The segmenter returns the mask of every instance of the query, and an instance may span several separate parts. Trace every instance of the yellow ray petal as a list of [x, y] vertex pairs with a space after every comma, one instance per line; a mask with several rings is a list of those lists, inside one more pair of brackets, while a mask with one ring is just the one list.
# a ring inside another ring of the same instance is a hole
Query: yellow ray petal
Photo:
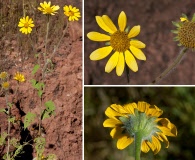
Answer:
[[109, 107], [111, 108], [118, 113], [122, 114], [120, 115], [125, 114], [129, 112], [125, 109], [125, 108], [120, 105], [113, 104]]
[[146, 58], [143, 52], [139, 49], [133, 46], [130, 46], [130, 49], [133, 54], [137, 59], [142, 60], [146, 60]]
[[131, 45], [137, 48], [145, 48], [146, 46], [144, 43], [138, 40], [132, 40], [130, 41], [130, 45]]
[[128, 66], [132, 71], [137, 72], [138, 70], [138, 66], [136, 61], [134, 57], [130, 52], [131, 51], [127, 50], [125, 52], [125, 61]]
[[118, 125], [121, 125], [123, 123], [117, 119], [106, 119], [103, 124], [104, 127], [112, 127], [110, 128], [115, 127]]
[[119, 54], [119, 52], [115, 52], [110, 58], [107, 63], [105, 67], [105, 72], [110, 73], [116, 66], [118, 62]]
[[96, 50], [91, 53], [90, 58], [92, 60], [100, 60], [104, 58], [110, 54], [112, 50], [112, 47], [110, 46], [105, 46], [107, 47], [103, 47]]
[[146, 143], [147, 142], [143, 141], [141, 146], [141, 150], [145, 153], [147, 153], [150, 149]]
[[128, 35], [128, 38], [132, 38], [136, 36], [140, 33], [140, 25], [136, 25], [138, 26], [134, 26], [130, 31]]
[[113, 33], [115, 32], [113, 31], [111, 31], [113, 30], [109, 28], [105, 23], [102, 17], [98, 16], [96, 16], [96, 21], [101, 28], [105, 31], [112, 34]]
[[103, 34], [102, 34], [98, 32], [89, 32], [87, 35], [87, 36], [90, 40], [97, 41], [109, 41], [110, 40], [110, 36]]
[[117, 66], [116, 67], [116, 74], [119, 76], [121, 76], [124, 70], [125, 64], [124, 60], [124, 56], [122, 52], [120, 52]]
[[123, 116], [123, 113], [127, 113], [123, 108], [123, 107], [119, 105], [114, 104], [112, 105], [106, 109], [105, 114], [110, 118], [118, 116]]
[[120, 127], [116, 127], [112, 129], [110, 133], [111, 137], [115, 139], [121, 138], [124, 134], [122, 134], [122, 133], [124, 129]]
[[118, 31], [117, 30], [116, 26], [114, 24], [110, 18], [106, 15], [103, 15], [102, 18], [106, 25], [114, 32]]
[[148, 109], [150, 105], [148, 103], [144, 102], [138, 102], [138, 110], [142, 112], [147, 112]]
[[134, 141], [134, 139], [126, 136], [122, 136], [124, 137], [119, 138], [117, 142], [117, 148], [121, 150], [125, 148], [129, 145]]
[[133, 114], [134, 114], [134, 109], [137, 108], [137, 104], [135, 103], [130, 103], [125, 105], [124, 104], [125, 111], [126, 109], [128, 113]]
[[119, 16], [118, 21], [118, 23], [120, 31], [124, 31], [125, 27], [126, 27], [127, 19], [126, 15], [124, 11], [122, 11]]

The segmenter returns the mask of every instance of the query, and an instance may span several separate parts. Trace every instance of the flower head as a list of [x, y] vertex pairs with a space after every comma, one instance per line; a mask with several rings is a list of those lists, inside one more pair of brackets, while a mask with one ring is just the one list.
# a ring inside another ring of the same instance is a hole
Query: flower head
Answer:
[[167, 138], [167, 136], [176, 136], [177, 134], [177, 129], [175, 125], [170, 122], [167, 118], [159, 118], [160, 115], [162, 115], [163, 111], [156, 106], [155, 105], [151, 105], [145, 102], [138, 102], [138, 104], [134, 103], [131, 103], [123, 106], [114, 104], [110, 106], [106, 109], [105, 113], [109, 118], [104, 121], [103, 126], [105, 127], [109, 127], [113, 128], [110, 133], [111, 137], [114, 138], [118, 139], [117, 144], [117, 148], [120, 149], [124, 149], [134, 141], [135, 135], [138, 132], [142, 134], [141, 149], [142, 151], [146, 153], [151, 149], [154, 153], [155, 154], [159, 152], [161, 148], [161, 144], [160, 141], [164, 142], [166, 144], [166, 148], [170, 147], [169, 146], [169, 142]]
[[51, 2], [49, 0], [48, 4], [45, 0], [42, 4], [41, 2], [40, 5], [42, 7], [38, 7], [38, 10], [42, 11], [44, 13], [42, 14], [55, 15], [55, 13], [58, 13], [55, 11], [59, 10], [60, 7], [57, 5], [55, 5], [51, 6]]
[[8, 88], [9, 90], [9, 82], [3, 82], [1, 85], [3, 89], [7, 90]]
[[14, 77], [14, 79], [18, 81], [19, 82], [24, 82], [25, 80], [25, 79], [24, 75], [18, 72], [17, 72]]
[[1, 72], [0, 75], [0, 79], [2, 79], [3, 80], [7, 78], [8, 76], [7, 72]]
[[81, 16], [80, 13], [79, 9], [70, 5], [68, 6], [66, 5], [63, 7], [64, 13], [68, 18], [69, 16], [68, 20], [71, 21], [78, 21]]
[[182, 16], [180, 18], [180, 22], [172, 22], [177, 28], [176, 30], [172, 30], [173, 34], [174, 33], [178, 35], [174, 38], [175, 41], [179, 41], [179, 42], [178, 46], [182, 46], [182, 45], [187, 48], [195, 48], [195, 13], [190, 21], [189, 19], [188, 21], [188, 17], [184, 14], [182, 14]]
[[34, 27], [33, 21], [30, 17], [29, 19], [29, 16], [27, 16], [19, 19], [21, 20], [19, 22], [18, 27], [22, 27], [20, 28], [20, 32], [25, 33], [23, 34], [28, 34], [32, 32], [32, 27]]
[[96, 20], [98, 24], [102, 29], [108, 33], [108, 35], [97, 32], [90, 32], [86, 35], [90, 40], [97, 41], [106, 41], [107, 46], [100, 48], [96, 50], [91, 53], [90, 58], [92, 60], [100, 60], [108, 56], [111, 52], [112, 51], [114, 51], [114, 53], [110, 58], [107, 63], [105, 67], [105, 72], [110, 73], [116, 66], [116, 75], [121, 76], [123, 72], [125, 67], [125, 62], [129, 68], [134, 72], [138, 71], [138, 66], [135, 57], [140, 60], [146, 60], [146, 58], [144, 54], [140, 49], [145, 48], [145, 44], [138, 40], [132, 39], [133, 38], [137, 36], [140, 32], [140, 25], [135, 26], [129, 31], [128, 27], [126, 27], [127, 19], [125, 12], [122, 11], [118, 17], [118, 21], [119, 29], [117, 29], [110, 18], [106, 15], [100, 16], [96, 16]]

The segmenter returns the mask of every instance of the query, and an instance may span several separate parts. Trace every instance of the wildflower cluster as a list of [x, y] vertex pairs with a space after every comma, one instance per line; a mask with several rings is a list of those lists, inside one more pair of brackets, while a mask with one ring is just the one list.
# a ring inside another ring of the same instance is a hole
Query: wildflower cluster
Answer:
[[[9, 76], [7, 72], [1, 72], [0, 75], [0, 77], [2, 89], [7, 90], [9, 89], [10, 85], [9, 80]], [[24, 82], [25, 80], [25, 78], [23, 74], [19, 72], [16, 72], [16, 73], [13, 79], [19, 82]]]
[[[20, 26], [20, 32], [24, 33], [25, 34], [30, 34], [32, 32], [32, 28], [35, 27], [34, 22], [29, 16], [26, 16], [22, 18], [21, 17], [18, 25], [19, 28]], [[72, 5], [66, 5], [63, 7], [65, 16], [67, 16], [69, 21], [78, 21], [81, 16], [80, 17], [80, 12], [78, 8], [74, 7], [72, 7]], [[40, 3], [40, 7], [38, 7], [38, 11], [39, 9], [43, 14], [50, 15], [55, 15], [60, 8], [58, 5], [51, 5], [51, 4], [50, 0], [49, 2], [44, 1], [43, 3]]]

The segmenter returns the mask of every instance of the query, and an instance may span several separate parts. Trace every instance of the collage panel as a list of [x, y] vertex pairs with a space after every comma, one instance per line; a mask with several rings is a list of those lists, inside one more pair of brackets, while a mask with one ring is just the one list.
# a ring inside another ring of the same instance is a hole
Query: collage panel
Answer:
[[0, 160], [82, 160], [82, 155], [82, 86], [82, 38], [83, 0], [0, 0]]
[[189, 85], [194, 84], [195, 79], [193, 58], [194, 54], [192, 49], [194, 48], [194, 24], [195, 14], [194, 16], [195, 7], [194, 2], [182, 0], [178, 1], [168, 0], [164, 0], [160, 2], [155, 0], [144, 1], [142, 0], [133, 0], [129, 1], [123, 0], [118, 1], [108, 0], [101, 0], [95, 1], [85, 0], [84, 7], [84, 22], [84, 85], [146, 85], [150, 84], [153, 85], [157, 84], [166, 85]]
[[[126, 160], [133, 159], [137, 160], [141, 158], [143, 160], [169, 160], [192, 159], [195, 157], [194, 152], [195, 130], [194, 126], [195, 118], [195, 98], [194, 100], [195, 91], [195, 87], [85, 87], [84, 90], [84, 160], [116, 160], [121, 159]], [[139, 140], [141, 136], [142, 141]]]

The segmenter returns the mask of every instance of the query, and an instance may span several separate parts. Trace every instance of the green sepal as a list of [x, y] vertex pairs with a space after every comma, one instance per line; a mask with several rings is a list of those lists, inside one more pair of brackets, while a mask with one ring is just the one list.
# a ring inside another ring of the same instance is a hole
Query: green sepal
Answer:
[[106, 42], [105, 44], [106, 46], [110, 46], [110, 42]]
[[182, 46], [182, 44], [180, 43], [176, 44], [179, 46]]
[[195, 12], [192, 17], [192, 20], [190, 21], [195, 22]]
[[172, 24], [177, 27], [180, 27], [179, 23], [177, 22], [172, 21]]
[[182, 17], [188, 19], [187, 15], [183, 13], [182, 12]]
[[172, 33], [177, 34], [178, 34], [178, 30], [171, 30]]
[[130, 27], [131, 26], [127, 26], [127, 28], [125, 30], [126, 33], [129, 33]]
[[179, 37], [177, 36], [172, 39], [175, 41], [179, 41]]
[[125, 124], [130, 120], [128, 118], [124, 117], [119, 117], [119, 120], [124, 124]]

